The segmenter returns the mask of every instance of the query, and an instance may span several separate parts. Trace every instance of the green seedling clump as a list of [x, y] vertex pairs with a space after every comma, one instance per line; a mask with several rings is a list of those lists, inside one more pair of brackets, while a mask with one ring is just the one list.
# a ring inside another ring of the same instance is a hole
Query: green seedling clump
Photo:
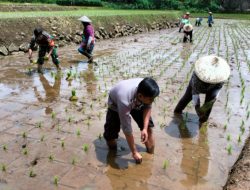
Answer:
[[53, 161], [54, 160], [54, 156], [53, 155], [49, 155], [48, 159], [49, 157], [49, 161]]
[[6, 151], [7, 151], [7, 145], [4, 144], [3, 146], [3, 150]]
[[54, 176], [54, 180], [53, 180], [55, 185], [58, 186], [59, 177], [58, 176]]
[[4, 164], [1, 165], [1, 170], [2, 172], [6, 172], [7, 168], [6, 170], [6, 165]]
[[55, 119], [56, 115], [56, 113], [54, 112], [51, 113], [51, 118], [54, 119]]
[[169, 161], [167, 160], [166, 159], [163, 163], [163, 169], [167, 169], [167, 168], [169, 165]]
[[28, 155], [28, 149], [26, 148], [24, 148], [22, 152], [23, 152], [24, 155]]
[[229, 145], [227, 148], [228, 155], [231, 155], [232, 153], [232, 145]]
[[78, 99], [78, 97], [76, 95], [76, 90], [74, 88], [71, 92], [72, 96], [70, 97], [70, 101], [77, 101]]
[[35, 177], [36, 175], [33, 170], [30, 170], [29, 173], [29, 177]]
[[231, 135], [229, 133], [227, 136], [227, 141], [231, 141]]
[[78, 128], [76, 133], [79, 138], [81, 135], [81, 133], [80, 128], [79, 130]]
[[86, 153], [89, 149], [89, 145], [87, 144], [83, 144], [83, 149]]

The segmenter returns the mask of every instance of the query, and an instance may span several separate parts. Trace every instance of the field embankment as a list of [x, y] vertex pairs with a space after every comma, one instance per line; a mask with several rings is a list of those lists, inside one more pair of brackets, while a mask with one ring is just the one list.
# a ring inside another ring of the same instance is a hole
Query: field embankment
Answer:
[[61, 11], [21, 12], [0, 12], [0, 25], [1, 29], [0, 44], [0, 54], [4, 55], [8, 55], [16, 51], [27, 51], [27, 47], [33, 31], [35, 27], [40, 26], [53, 35], [60, 46], [63, 46], [72, 43], [80, 43], [81, 41], [80, 31], [82, 31], [82, 24], [76, 19], [85, 14], [92, 19], [95, 29], [95, 35], [97, 40], [113, 38], [141, 33], [150, 31], [176, 27], [178, 24], [177, 20], [179, 13], [178, 11], [143, 11], [121, 10], [90, 9], [89, 9], [71, 11]]

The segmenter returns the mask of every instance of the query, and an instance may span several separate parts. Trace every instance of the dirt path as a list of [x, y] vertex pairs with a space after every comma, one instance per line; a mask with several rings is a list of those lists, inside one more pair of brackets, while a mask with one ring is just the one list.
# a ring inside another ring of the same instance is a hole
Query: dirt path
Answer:
[[[53, 65], [49, 63], [45, 64], [46, 69], [44, 75], [37, 75], [36, 66], [30, 65], [26, 55], [18, 54], [0, 59], [0, 156], [0, 165], [3, 171], [0, 172], [0, 189], [44, 189], [48, 190], [53, 189], [111, 189], [188, 189], [201, 190], [221, 189], [226, 182], [228, 172], [238, 157], [249, 133], [250, 93], [250, 65], [249, 22], [245, 22], [222, 20], [216, 20], [214, 27], [208, 29], [206, 25], [194, 29], [194, 44], [181, 44], [183, 33], [178, 33], [177, 29], [168, 30], [117, 39], [102, 41], [96, 44], [95, 55], [96, 65], [88, 65], [82, 56], [76, 52], [76, 46], [59, 49], [63, 69], [61, 73], [57, 73]], [[106, 105], [108, 90], [118, 81], [127, 78], [153, 76], [160, 85], [161, 93], [153, 107], [153, 116], [155, 123], [156, 151], [154, 156], [148, 155], [139, 140], [141, 135], [133, 122], [137, 145], [143, 156], [143, 161], [142, 165], [136, 165], [132, 159], [123, 134], [119, 137], [119, 150], [115, 156], [109, 151], [102, 137], [106, 111]], [[181, 125], [179, 120], [173, 117], [172, 112], [177, 102], [183, 94], [192, 73], [194, 63], [201, 55], [216, 54], [227, 59], [231, 66], [232, 72], [229, 82], [224, 86], [219, 98], [215, 104], [208, 125], [203, 127], [199, 130], [197, 117], [191, 104], [187, 108], [185, 116], [186, 126]], [[69, 101], [72, 89], [76, 90], [79, 101], [75, 103]], [[72, 82], [64, 80], [71, 69], [73, 76]], [[168, 163], [167, 169], [163, 169], [164, 162]], [[58, 188], [54, 183], [58, 181]], [[32, 171], [36, 176], [31, 175]]]

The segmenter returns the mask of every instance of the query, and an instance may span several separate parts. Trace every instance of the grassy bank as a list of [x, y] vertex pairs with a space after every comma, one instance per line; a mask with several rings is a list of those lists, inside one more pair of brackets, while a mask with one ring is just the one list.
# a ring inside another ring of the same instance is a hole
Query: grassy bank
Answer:
[[144, 10], [118, 10], [100, 9], [96, 8], [94, 9], [85, 9], [70, 11], [52, 11], [54, 12], [48, 11], [38, 11], [32, 12], [34, 11], [28, 12], [0, 12], [0, 17], [1, 19], [10, 18], [20, 18], [41, 17], [75, 17], [85, 15], [92, 17], [93, 16], [106, 16], [104, 17], [111, 16], [116, 16], [137, 15], [162, 15], [166, 16], [170, 18], [177, 18], [180, 13], [179, 11], [172, 11]]
[[[227, 19], [242, 20], [250, 20], [250, 16], [249, 12], [247, 15], [247, 13], [243, 14], [237, 13], [214, 13], [213, 15], [215, 19]], [[191, 13], [191, 17], [208, 17], [208, 14], [206, 13]]]

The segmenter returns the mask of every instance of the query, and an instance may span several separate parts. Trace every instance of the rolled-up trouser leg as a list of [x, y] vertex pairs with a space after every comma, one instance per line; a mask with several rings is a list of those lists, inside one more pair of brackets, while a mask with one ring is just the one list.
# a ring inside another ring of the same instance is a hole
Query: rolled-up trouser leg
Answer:
[[191, 81], [190, 81], [188, 86], [184, 95], [178, 103], [174, 110], [174, 113], [182, 113], [182, 112], [190, 101], [192, 100], [192, 90]]
[[60, 63], [59, 59], [58, 58], [57, 49], [58, 48], [54, 47], [51, 55], [53, 63], [58, 67], [58, 66]]

